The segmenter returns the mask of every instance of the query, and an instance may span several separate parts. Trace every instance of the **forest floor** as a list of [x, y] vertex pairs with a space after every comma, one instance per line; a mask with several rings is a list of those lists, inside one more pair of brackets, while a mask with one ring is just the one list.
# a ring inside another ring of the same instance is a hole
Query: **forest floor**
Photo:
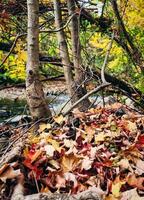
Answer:
[[93, 108], [85, 112], [81, 112], [76, 109], [67, 117], [59, 116], [55, 116], [51, 122], [30, 124], [24, 128], [19, 127], [15, 128], [5, 126], [1, 127], [1, 134], [7, 134], [11, 135], [11, 141], [3, 153], [0, 162], [0, 199], [5, 200], [23, 200], [56, 199], [62, 200], [73, 199], [116, 200], [144, 200], [144, 116], [126, 106], [119, 103], [116, 103], [102, 107]]

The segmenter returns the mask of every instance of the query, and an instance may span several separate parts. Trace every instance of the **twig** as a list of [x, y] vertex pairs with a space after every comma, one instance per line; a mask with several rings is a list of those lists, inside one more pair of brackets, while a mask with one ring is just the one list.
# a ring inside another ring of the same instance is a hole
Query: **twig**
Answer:
[[17, 42], [19, 38], [27, 34], [25, 33], [21, 34], [18, 34], [15, 39], [11, 47], [9, 52], [3, 60], [1, 64], [0, 63], [0, 67], [2, 67], [8, 58], [11, 54], [14, 49]]
[[60, 31], [66, 28], [70, 22], [72, 18], [77, 14], [75, 12], [74, 14], [70, 16], [70, 17], [67, 21], [65, 25], [57, 29], [53, 30], [40, 30], [40, 33], [55, 33]]
[[103, 65], [102, 64], [101, 73], [101, 79], [103, 83], [106, 82], [105, 75], [105, 70], [108, 60], [110, 53], [110, 51], [112, 47], [114, 36], [114, 31], [112, 34], [111, 40], [109, 44], [108, 49], [106, 53], [106, 54]]

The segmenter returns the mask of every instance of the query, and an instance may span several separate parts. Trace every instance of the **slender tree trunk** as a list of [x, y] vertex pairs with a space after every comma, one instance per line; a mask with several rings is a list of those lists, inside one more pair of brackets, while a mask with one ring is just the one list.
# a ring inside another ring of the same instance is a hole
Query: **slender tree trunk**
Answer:
[[28, 16], [28, 30], [27, 34], [28, 50], [28, 58], [26, 70], [27, 75], [26, 82], [26, 90], [27, 100], [32, 118], [35, 120], [42, 118], [45, 118], [52, 115], [48, 107], [44, 98], [44, 93], [42, 87], [42, 85], [39, 79], [39, 1], [37, 0], [27, 0]]
[[[65, 78], [68, 92], [71, 99], [71, 102], [74, 103], [75, 101], [75, 97], [74, 93], [75, 93], [72, 70], [72, 66], [70, 61], [68, 49], [66, 41], [65, 36], [64, 30], [61, 29], [61, 30], [57, 32], [57, 36], [59, 45], [60, 55], [62, 62], [62, 66], [63, 64]], [[54, 4], [55, 22], [57, 30], [58, 29], [59, 29], [63, 26], [62, 19], [62, 15], [60, 3], [60, 0], [53, 0]]]
[[[77, 91], [77, 100], [79, 99], [87, 93], [85, 84], [84, 80], [85, 78], [85, 74], [82, 69], [81, 66], [81, 48], [79, 36], [79, 24], [78, 17], [76, 14], [75, 1], [73, 0], [67, 0], [68, 9], [69, 13], [70, 16], [74, 15], [71, 21], [71, 28], [70, 26], [71, 32], [72, 47], [73, 57], [73, 61], [75, 73], [75, 80]], [[78, 105], [81, 110], [83, 110], [87, 109], [90, 103], [88, 99], [86, 99]]]

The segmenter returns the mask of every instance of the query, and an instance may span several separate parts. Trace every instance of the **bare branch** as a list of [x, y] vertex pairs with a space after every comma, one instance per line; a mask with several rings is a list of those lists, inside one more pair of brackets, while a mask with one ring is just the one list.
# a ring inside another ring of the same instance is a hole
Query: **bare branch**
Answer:
[[62, 114], [65, 116], [70, 112], [80, 103], [84, 100], [86, 99], [91, 95], [101, 90], [102, 89], [111, 85], [111, 83], [104, 82], [106, 83], [103, 83], [91, 91], [86, 94], [82, 97], [76, 102], [64, 113]]
[[111, 40], [109, 44], [108, 49], [106, 53], [106, 54], [103, 65], [101, 69], [101, 79], [104, 84], [106, 81], [105, 76], [104, 72], [105, 74], [105, 70], [108, 60], [112, 46], [114, 37], [114, 31], [112, 34]]

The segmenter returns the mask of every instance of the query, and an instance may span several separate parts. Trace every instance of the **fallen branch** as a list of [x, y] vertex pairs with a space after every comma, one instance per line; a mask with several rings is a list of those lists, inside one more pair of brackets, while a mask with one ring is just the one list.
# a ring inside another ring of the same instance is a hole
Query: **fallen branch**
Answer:
[[64, 113], [63, 114], [65, 117], [68, 113], [69, 115], [69, 111], [70, 112], [80, 103], [91, 95], [95, 93], [96, 93], [102, 89], [105, 89], [103, 88], [107, 87], [111, 85], [111, 83], [105, 82], [106, 83], [102, 83], [102, 84], [91, 91], [89, 92], [81, 98], [76, 102]]

